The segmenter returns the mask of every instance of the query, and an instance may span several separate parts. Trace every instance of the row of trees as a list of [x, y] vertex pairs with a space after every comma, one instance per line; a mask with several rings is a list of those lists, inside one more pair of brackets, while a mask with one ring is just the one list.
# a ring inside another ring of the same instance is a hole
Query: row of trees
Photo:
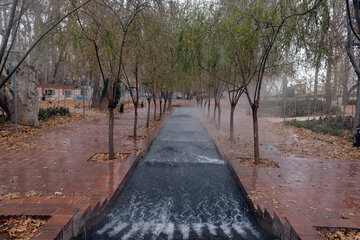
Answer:
[[[333, 77], [340, 71], [332, 70], [349, 63], [344, 53], [345, 49], [357, 73], [357, 44], [353, 36], [356, 29], [349, 20], [355, 18], [359, 27], [357, 0], [349, 5], [348, 15], [355, 17], [345, 18], [346, 9], [340, 0], [315, 0], [243, 1], [185, 2], [138, 0], [122, 1], [118, 0], [56, 1], [15, 1], [5, 4], [0, 19], [2, 42], [0, 50], [1, 64], [5, 62], [8, 51], [14, 47], [29, 54], [29, 64], [33, 66], [39, 81], [75, 84], [79, 76], [85, 76], [90, 79], [94, 86], [94, 102], [100, 104], [101, 98], [105, 98], [109, 112], [109, 155], [111, 160], [114, 156], [113, 140], [114, 110], [119, 102], [121, 92], [128, 91], [135, 109], [134, 137], [136, 137], [137, 112], [140, 90], [147, 93], [147, 102], [154, 102], [154, 119], [163, 114], [175, 92], [181, 92], [190, 97], [195, 97], [202, 107], [207, 107], [210, 117], [210, 103], [214, 102], [213, 120], [219, 125], [221, 112], [220, 99], [225, 95], [229, 97], [230, 113], [230, 139], [234, 139], [234, 112], [241, 96], [245, 95], [252, 111], [254, 131], [254, 162], [259, 163], [258, 111], [265, 82], [271, 79], [282, 79], [285, 92], [287, 86], [290, 63], [300, 59], [304, 60], [314, 68], [314, 79], [309, 79], [313, 84], [314, 99], [318, 99], [319, 74], [326, 69], [326, 100], [331, 105], [332, 92], [339, 84], [338, 77]], [[349, 82], [343, 83], [344, 98], [357, 86], [351, 87]], [[11, 74], [3, 74], [0, 88], [10, 79]], [[150, 104], [148, 104], [148, 127], [150, 118]], [[350, 72], [344, 79], [349, 79]], [[40, 47], [32, 48], [39, 43]]]

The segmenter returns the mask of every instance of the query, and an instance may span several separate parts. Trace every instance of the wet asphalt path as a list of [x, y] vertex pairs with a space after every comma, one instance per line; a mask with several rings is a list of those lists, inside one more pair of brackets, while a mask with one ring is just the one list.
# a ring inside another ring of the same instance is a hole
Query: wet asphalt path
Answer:
[[214, 144], [201, 124], [197, 117], [197, 110], [192, 108], [180, 108], [175, 110], [164, 126], [146, 154], [145, 159], [140, 161], [129, 179], [111, 211], [101, 223], [87, 232], [86, 239], [262, 239], [274, 239], [259, 228], [243, 197], [238, 185], [227, 164], [220, 157]]

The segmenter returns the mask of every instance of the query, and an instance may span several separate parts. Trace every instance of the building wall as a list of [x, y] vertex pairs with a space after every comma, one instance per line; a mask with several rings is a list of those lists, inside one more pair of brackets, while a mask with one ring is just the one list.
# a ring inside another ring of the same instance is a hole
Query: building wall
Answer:
[[[37, 85], [37, 90], [39, 94], [39, 100], [42, 100], [44, 95], [46, 100], [62, 100], [66, 99], [70, 100], [74, 100], [78, 97], [82, 97], [82, 89], [76, 89], [72, 87], [63, 86], [49, 85]], [[92, 91], [92, 87], [86, 87], [85, 90], [85, 98], [91, 98]], [[51, 92], [51, 95], [49, 95], [49, 92]]]

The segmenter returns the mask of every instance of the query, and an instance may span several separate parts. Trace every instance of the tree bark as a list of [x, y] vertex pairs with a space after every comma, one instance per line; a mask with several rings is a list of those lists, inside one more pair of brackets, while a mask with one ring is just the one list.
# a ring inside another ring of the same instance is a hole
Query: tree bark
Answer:
[[156, 121], [157, 114], [156, 110], [157, 112], [156, 108], [157, 110], [156, 104], [157, 106], [156, 101], [156, 100], [155, 96], [153, 96], [154, 108], [154, 114], [153, 118], [154, 116], [154, 121]]
[[252, 106], [253, 123], [253, 127], [254, 145], [254, 157], [255, 163], [256, 165], [260, 164], [260, 160], [259, 145], [259, 139], [258, 122], [258, 115], [257, 117], [258, 108], [254, 106], [253, 108]]
[[216, 123], [216, 114], [217, 110], [216, 112], [217, 108], [217, 102], [215, 98], [214, 107], [213, 115], [212, 122], [215, 123]]
[[332, 66], [330, 57], [328, 57], [327, 64], [326, 82], [325, 85], [325, 96], [327, 108], [327, 109], [329, 112], [331, 107], [332, 101], [332, 94], [331, 90], [332, 90], [331, 86], [332, 70]]
[[211, 95], [209, 92], [208, 106], [208, 119], [210, 116], [210, 107], [211, 99]]
[[217, 128], [220, 129], [221, 125], [221, 110], [220, 101], [219, 99], [218, 106], [218, 119]]
[[165, 97], [163, 109], [163, 113], [164, 115], [166, 111], [167, 101], [167, 97]]
[[96, 108], [101, 109], [101, 98], [100, 100], [101, 95], [100, 86], [100, 82], [101, 80], [99, 76], [95, 75], [94, 82], [94, 84], [92, 96], [92, 107]]
[[[286, 119], [287, 105], [287, 87], [288, 81], [287, 76], [284, 76], [283, 81], [283, 119], [284, 123]], [[317, 97], [317, 89], [316, 91], [316, 99]]]
[[114, 143], [113, 139], [114, 131], [114, 108], [110, 107], [109, 108], [109, 160], [113, 160], [114, 158]]
[[162, 118], [162, 99], [160, 98], [159, 108], [160, 112], [159, 120], [160, 119]]
[[343, 94], [342, 99], [342, 104], [344, 107], [344, 112], [345, 114], [346, 107], [348, 104], [349, 97], [348, 93], [348, 89], [349, 73], [349, 65], [348, 61], [345, 61], [344, 66], [345, 64], [345, 69], [344, 78], [342, 84], [342, 90]]
[[234, 113], [236, 105], [232, 104], [231, 103], [230, 119], [230, 140], [233, 141], [234, 139]]
[[150, 115], [150, 111], [151, 99], [150, 97], [147, 98], [148, 104], [147, 119], [146, 128], [149, 128]]
[[354, 129], [358, 126], [360, 125], [360, 77], [358, 77], [357, 86], [357, 91], [356, 106], [356, 110], [354, 124]]
[[314, 87], [314, 97], [315, 103], [318, 98], [318, 80], [320, 65], [321, 65], [320, 63], [321, 59], [321, 55], [319, 52], [317, 57], [316, 64], [315, 72]]
[[135, 103], [134, 106], [135, 110], [134, 108], [135, 117], [134, 115], [135, 118], [134, 119], [134, 123], [133, 136], [135, 140], [137, 136], [137, 130], [138, 114], [138, 103]]

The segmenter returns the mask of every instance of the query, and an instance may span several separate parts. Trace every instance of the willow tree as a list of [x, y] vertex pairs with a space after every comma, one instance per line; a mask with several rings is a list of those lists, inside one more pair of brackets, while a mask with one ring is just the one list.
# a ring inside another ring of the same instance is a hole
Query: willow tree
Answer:
[[120, 83], [123, 76], [125, 53], [128, 46], [127, 39], [133, 23], [143, 9], [147, 6], [147, 2], [130, 1], [124, 6], [121, 1], [95, 1], [84, 9], [82, 13], [78, 15], [78, 27], [82, 30], [77, 33], [81, 36], [93, 46], [93, 53], [97, 59], [98, 69], [101, 75], [104, 87], [102, 96], [107, 98], [109, 115], [109, 159], [114, 160], [114, 110], [119, 102], [120, 96]]
[[[269, 62], [275, 62], [282, 57], [285, 52], [282, 48], [283, 46], [282, 42], [286, 42], [287, 38], [290, 38], [292, 34], [297, 34], [294, 28], [300, 18], [316, 10], [320, 5], [322, 0], [310, 0], [299, 3], [296, 1], [286, 1], [284, 0], [276, 2], [262, 0], [250, 4], [243, 2], [232, 5], [235, 21], [239, 27], [238, 35], [235, 35], [235, 40], [239, 45], [237, 49], [236, 58], [243, 81], [243, 86], [250, 106], [252, 111], [254, 144], [254, 156], [255, 164], [260, 164], [259, 140], [258, 117], [258, 111], [260, 104], [262, 87], [264, 83], [265, 72], [269, 67]], [[248, 84], [247, 80], [251, 80], [252, 86], [252, 90]]]

